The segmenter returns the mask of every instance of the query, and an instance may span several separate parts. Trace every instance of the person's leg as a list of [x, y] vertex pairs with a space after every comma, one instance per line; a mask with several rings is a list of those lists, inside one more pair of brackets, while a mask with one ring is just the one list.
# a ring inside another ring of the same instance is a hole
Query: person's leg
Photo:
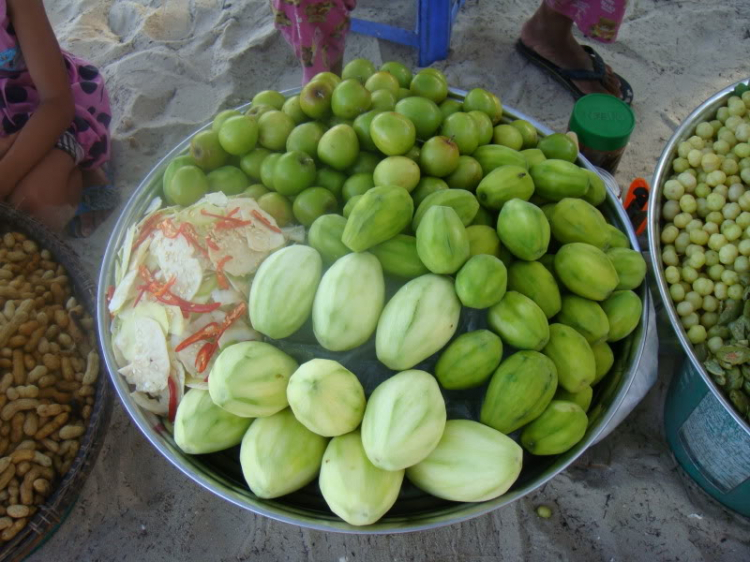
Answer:
[[82, 173], [68, 153], [58, 149], [52, 149], [32, 171], [23, 178], [8, 198], [8, 203], [33, 216], [53, 230], [60, 233], [73, 216], [81, 196], [83, 185]]
[[327, 2], [317, 2], [310, 0], [298, 0], [294, 3], [281, 0], [271, 0], [275, 25], [292, 47], [303, 68], [303, 84], [307, 83], [313, 76], [321, 72], [330, 71], [340, 74], [342, 67], [346, 35], [349, 29], [349, 13], [356, 3], [354, 0], [334, 0]]
[[[593, 63], [591, 57], [575, 39], [572, 33], [573, 19], [568, 15], [549, 6], [546, 0], [542, 0], [540, 7], [531, 18], [524, 23], [521, 33], [521, 39], [522, 43], [540, 55], [564, 69], [578, 69], [593, 70]], [[620, 82], [608, 66], [604, 81], [583, 80], [573, 82], [585, 93], [608, 93], [620, 96]]]

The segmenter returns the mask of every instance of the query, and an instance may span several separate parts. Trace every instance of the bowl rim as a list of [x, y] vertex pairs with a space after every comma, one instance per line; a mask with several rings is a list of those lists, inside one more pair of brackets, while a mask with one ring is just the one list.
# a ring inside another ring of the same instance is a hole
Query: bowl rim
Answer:
[[662, 304], [668, 315], [671, 324], [688, 358], [713, 395], [743, 430], [750, 436], [750, 423], [740, 416], [719, 387], [708, 373], [696, 354], [686, 332], [681, 324], [675, 307], [670, 296], [668, 284], [665, 278], [661, 247], [661, 210], [663, 197], [663, 186], [669, 176], [673, 157], [677, 152], [678, 145], [691, 136], [697, 123], [714, 114], [729, 99], [738, 85], [750, 85], [750, 78], [745, 78], [713, 94], [688, 115], [674, 132], [665, 146], [657, 163], [652, 183], [647, 216], [649, 252], [653, 271]]
[[[559, 456], [542, 477], [492, 500], [476, 503], [452, 503], [443, 509], [414, 515], [385, 517], [375, 524], [364, 527], [355, 527], [330, 514], [313, 517], [301, 509], [253, 497], [252, 493], [241, 495], [231, 489], [226, 478], [209, 472], [194, 457], [181, 452], [165, 438], [166, 430], [157, 417], [143, 412], [130, 397], [130, 390], [124, 378], [119, 375], [111, 344], [111, 338], [101, 338], [105, 361], [114, 387], [125, 409], [145, 437], [168, 461], [189, 478], [210, 492], [239, 507], [281, 522], [321, 531], [356, 534], [394, 534], [432, 529], [469, 520], [504, 506], [537, 489], [568, 467], [595, 441], [619, 408], [633, 381], [645, 346], [651, 299], [647, 284], [643, 282], [641, 290], [643, 309], [638, 327], [633, 334], [627, 357], [628, 361], [612, 393], [608, 408], [590, 425], [584, 438], [571, 450]], [[97, 297], [99, 304], [97, 318], [101, 335], [109, 334], [109, 316], [106, 304], [106, 295], [114, 270], [115, 259], [127, 229], [141, 213], [153, 196], [148, 194], [149, 188], [162, 173], [172, 159], [184, 151], [193, 135], [212, 126], [210, 121], [194, 132], [165, 155], [146, 176], [131, 196], [121, 213], [111, 235], [101, 267]], [[624, 208], [611, 192], [607, 189], [607, 206], [623, 227], [633, 249], [641, 251], [635, 232]], [[519, 119], [527, 120], [543, 135], [553, 134], [553, 130], [511, 107], [503, 106], [503, 122]], [[450, 88], [449, 95], [461, 101], [468, 94], [465, 90]], [[596, 168], [579, 153], [578, 163], [596, 174]], [[280, 91], [286, 98], [300, 93], [301, 87]], [[252, 105], [248, 103], [235, 108], [241, 111]]]

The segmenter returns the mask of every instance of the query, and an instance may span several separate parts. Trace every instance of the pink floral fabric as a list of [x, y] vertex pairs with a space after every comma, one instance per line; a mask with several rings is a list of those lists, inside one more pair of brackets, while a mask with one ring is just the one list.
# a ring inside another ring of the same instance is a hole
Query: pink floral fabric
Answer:
[[577, 26], [586, 36], [605, 43], [615, 42], [620, 25], [624, 17], [627, 0], [545, 0], [547, 5], [556, 11], [565, 15], [575, 22]]
[[[75, 103], [75, 118], [68, 131], [73, 135], [85, 153], [80, 165], [84, 168], [98, 168], [110, 158], [109, 127], [112, 113], [103, 79], [97, 68], [84, 60], [63, 51]], [[39, 97], [32, 79], [25, 65], [12, 23], [8, 18], [6, 0], [0, 0], [0, 136], [7, 136], [17, 132], [24, 126], [38, 106]]]
[[356, 7], [356, 0], [271, 0], [275, 26], [292, 46], [303, 67], [303, 82], [306, 83], [317, 73], [330, 70], [331, 66], [341, 59], [344, 53], [345, 38], [350, 26], [349, 14]]

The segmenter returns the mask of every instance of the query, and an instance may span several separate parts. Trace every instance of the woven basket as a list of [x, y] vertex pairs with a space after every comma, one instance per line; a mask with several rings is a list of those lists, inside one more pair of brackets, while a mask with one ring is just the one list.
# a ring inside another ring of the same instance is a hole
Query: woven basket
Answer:
[[[79, 451], [69, 470], [58, 483], [54, 492], [32, 517], [26, 527], [11, 540], [0, 548], [0, 562], [22, 560], [53, 535], [74, 505], [86, 479], [92, 470], [104, 439], [112, 408], [112, 389], [102, 360], [96, 388], [95, 400], [87, 430], [81, 441]], [[62, 240], [37, 221], [4, 204], [0, 204], [0, 235], [12, 231], [21, 232], [50, 252], [56, 261], [64, 267], [72, 283], [73, 291], [77, 299], [91, 315], [95, 318], [95, 284], [86, 273], [74, 251]]]

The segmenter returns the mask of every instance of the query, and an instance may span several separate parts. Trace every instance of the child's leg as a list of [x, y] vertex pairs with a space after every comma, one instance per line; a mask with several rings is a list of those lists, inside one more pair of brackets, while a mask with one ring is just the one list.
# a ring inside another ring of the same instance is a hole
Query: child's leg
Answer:
[[70, 155], [60, 149], [53, 149], [39, 163], [32, 171], [23, 178], [8, 198], [10, 204], [33, 216], [55, 231], [60, 232], [73, 216], [80, 200], [83, 185], [81, 172]]
[[303, 67], [303, 83], [307, 83], [317, 73], [331, 70], [340, 74], [345, 44], [345, 37], [349, 29], [349, 13], [356, 3], [352, 0], [332, 0], [324, 2], [312, 0], [271, 0], [275, 21], [275, 25], [293, 48]]

